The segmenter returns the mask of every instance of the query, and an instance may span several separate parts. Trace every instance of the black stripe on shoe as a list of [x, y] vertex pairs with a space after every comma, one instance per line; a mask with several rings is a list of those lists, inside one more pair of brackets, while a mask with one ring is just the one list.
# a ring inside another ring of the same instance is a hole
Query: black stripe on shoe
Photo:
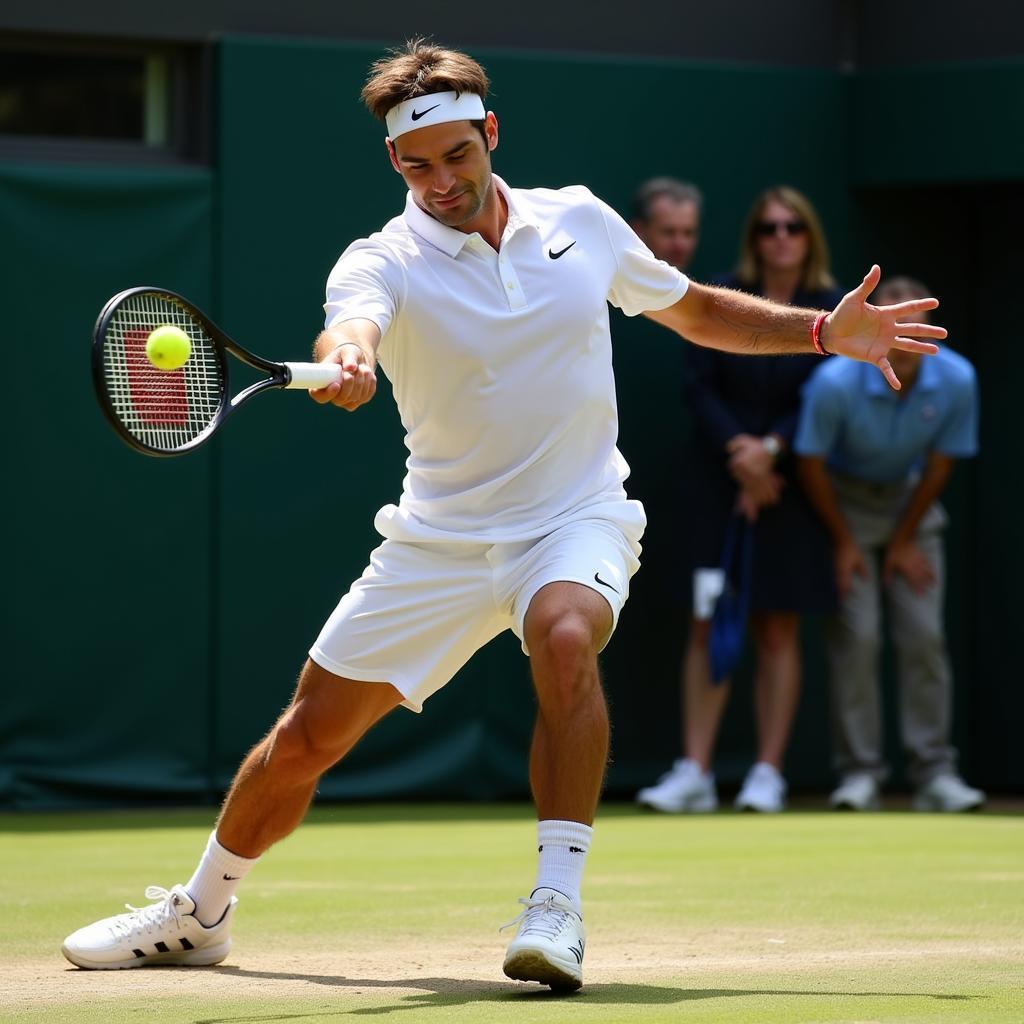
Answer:
[[181, 946], [183, 950], [190, 950], [194, 949], [193, 944], [186, 938], [180, 938]]
[[159, 941], [154, 944], [157, 952], [161, 953], [165, 953], [169, 952], [168, 946], [163, 941]]
[[133, 949], [132, 952], [136, 958], [144, 958], [146, 955], [142, 950], [138, 949]]

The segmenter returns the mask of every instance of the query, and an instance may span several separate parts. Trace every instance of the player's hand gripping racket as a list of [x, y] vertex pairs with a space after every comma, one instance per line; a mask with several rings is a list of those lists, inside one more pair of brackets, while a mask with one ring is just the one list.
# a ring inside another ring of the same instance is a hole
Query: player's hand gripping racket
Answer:
[[[208, 440], [231, 413], [252, 397], [270, 389], [318, 389], [341, 379], [341, 367], [334, 364], [274, 362], [256, 356], [233, 341], [196, 307], [173, 292], [151, 287], [135, 287], [119, 293], [109, 300], [98, 317], [93, 337], [92, 364], [95, 390], [103, 411], [119, 436], [131, 447], [148, 455], [169, 456], [189, 452]], [[185, 332], [191, 345], [186, 362], [175, 370], [158, 369], [148, 358], [146, 347], [151, 332], [168, 324]], [[228, 392], [229, 366], [226, 351], [267, 376], [230, 397]]]

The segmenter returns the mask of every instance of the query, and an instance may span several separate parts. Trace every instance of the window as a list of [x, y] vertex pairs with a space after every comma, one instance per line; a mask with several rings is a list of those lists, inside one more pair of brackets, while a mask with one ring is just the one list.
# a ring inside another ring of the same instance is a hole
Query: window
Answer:
[[205, 59], [199, 47], [169, 47], [114, 43], [56, 42], [50, 40], [0, 47], [0, 156], [145, 163], [201, 160], [205, 157], [207, 128], [204, 113]]

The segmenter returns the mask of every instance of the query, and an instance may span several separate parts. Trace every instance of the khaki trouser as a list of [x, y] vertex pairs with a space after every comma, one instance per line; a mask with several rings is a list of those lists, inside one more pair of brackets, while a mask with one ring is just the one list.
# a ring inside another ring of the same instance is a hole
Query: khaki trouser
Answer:
[[945, 568], [942, 534], [948, 518], [939, 503], [933, 504], [920, 523], [915, 540], [935, 571], [936, 583], [918, 596], [900, 574], [884, 585], [881, 579], [882, 555], [917, 481], [894, 485], [876, 485], [833, 474], [832, 478], [843, 514], [868, 566], [867, 578], [854, 574], [851, 589], [825, 630], [830, 667], [832, 725], [836, 768], [840, 776], [865, 771], [881, 782], [889, 773], [883, 755], [879, 668], [882, 632], [881, 608], [884, 589], [891, 635], [898, 662], [900, 727], [902, 743], [909, 756], [910, 781], [919, 787], [935, 776], [956, 771], [956, 752], [950, 745], [952, 702], [952, 677], [943, 628]]

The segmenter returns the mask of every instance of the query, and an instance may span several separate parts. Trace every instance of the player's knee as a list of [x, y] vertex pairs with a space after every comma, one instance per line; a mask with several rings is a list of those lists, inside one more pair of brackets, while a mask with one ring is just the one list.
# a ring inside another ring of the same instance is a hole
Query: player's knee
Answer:
[[583, 614], [568, 612], [553, 617], [542, 625], [530, 648], [532, 657], [536, 660], [535, 675], [542, 702], [572, 705], [584, 697], [597, 686], [596, 658], [598, 642], [593, 626]]
[[564, 612], [548, 620], [541, 629], [540, 643], [548, 660], [558, 665], [570, 667], [588, 662], [596, 657], [597, 643], [593, 626], [584, 615], [574, 612]]
[[302, 704], [298, 704], [289, 709], [279, 720], [268, 738], [267, 755], [268, 765], [277, 773], [297, 782], [315, 778], [334, 764], [341, 755], [341, 751], [332, 749], [332, 745], [315, 740]]

